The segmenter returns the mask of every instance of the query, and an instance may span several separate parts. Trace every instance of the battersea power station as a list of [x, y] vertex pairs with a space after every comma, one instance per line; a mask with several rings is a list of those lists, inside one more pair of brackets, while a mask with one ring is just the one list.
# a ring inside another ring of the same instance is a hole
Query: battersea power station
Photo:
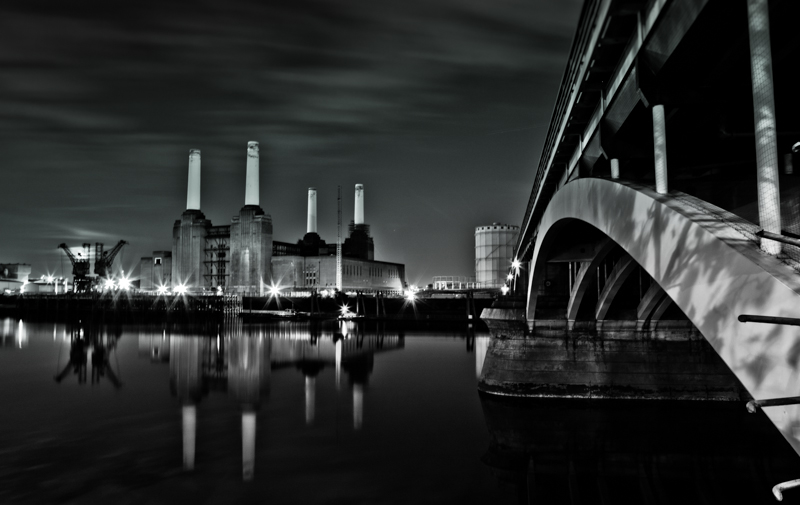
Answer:
[[273, 241], [272, 219], [259, 205], [259, 143], [252, 141], [247, 144], [246, 181], [244, 205], [232, 219], [230, 224], [215, 226], [202, 213], [200, 203], [201, 173], [201, 151], [190, 149], [187, 200], [186, 209], [173, 226], [172, 251], [154, 251], [153, 256], [140, 258], [140, 288], [145, 291], [180, 287], [189, 291], [220, 289], [230, 293], [259, 294], [272, 285], [304, 290], [340, 288], [344, 291], [387, 292], [403, 291], [405, 284], [405, 268], [403, 264], [374, 261], [374, 244], [369, 225], [364, 222], [364, 187], [360, 184], [355, 185], [355, 212], [348, 228], [348, 237], [341, 243], [341, 254], [337, 256], [337, 243], [327, 244], [317, 233], [317, 196], [315, 188], [309, 188], [307, 226], [305, 235], [295, 243]]

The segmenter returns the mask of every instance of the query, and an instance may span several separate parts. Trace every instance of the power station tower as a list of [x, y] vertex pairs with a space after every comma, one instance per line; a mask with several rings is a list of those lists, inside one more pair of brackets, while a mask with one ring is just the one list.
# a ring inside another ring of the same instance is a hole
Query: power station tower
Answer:
[[338, 209], [337, 240], [336, 275], [336, 287], [341, 293], [342, 287], [342, 251], [341, 228], [342, 218], [341, 195], [341, 185], [338, 185], [338, 192], [337, 201]]

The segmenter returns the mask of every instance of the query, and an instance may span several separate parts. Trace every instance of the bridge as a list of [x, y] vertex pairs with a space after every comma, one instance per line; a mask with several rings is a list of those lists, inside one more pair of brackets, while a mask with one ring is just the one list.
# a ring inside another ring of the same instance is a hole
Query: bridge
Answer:
[[[799, 2], [770, 0], [589, 0], [585, 1], [538, 166], [515, 253], [522, 266], [517, 272], [518, 308], [486, 310], [484, 316], [495, 334], [489, 349], [479, 388], [490, 393], [541, 396], [557, 394], [523, 385], [525, 377], [553, 377], [569, 366], [572, 374], [560, 384], [562, 396], [613, 396], [606, 386], [643, 386], [632, 397], [697, 398], [685, 388], [693, 381], [703, 383], [708, 399], [772, 399], [800, 396], [800, 333], [793, 325], [740, 322], [739, 315], [800, 318], [800, 177], [792, 170], [800, 144], [800, 106], [794, 76], [800, 50], [796, 29], [800, 14]], [[763, 410], [800, 454], [800, 409], [792, 402]], [[503, 318], [525, 323], [524, 333], [498, 324]], [[673, 342], [681, 359], [659, 359]], [[561, 364], [543, 363], [544, 357], [560, 354]], [[582, 348], [594, 355], [578, 367]], [[640, 356], [621, 367], [631, 354]], [[582, 338], [567, 336], [582, 331]]]

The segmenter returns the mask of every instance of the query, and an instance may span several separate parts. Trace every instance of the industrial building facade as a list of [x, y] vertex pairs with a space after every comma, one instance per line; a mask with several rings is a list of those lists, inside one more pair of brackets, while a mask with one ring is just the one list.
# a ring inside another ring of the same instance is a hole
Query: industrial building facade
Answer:
[[519, 232], [518, 226], [494, 223], [490, 226], [475, 227], [475, 274], [477, 287], [494, 287], [499, 288], [504, 285], [509, 269], [514, 258], [514, 250]]
[[404, 264], [374, 261], [374, 244], [368, 224], [364, 224], [364, 189], [362, 184], [356, 184], [354, 220], [350, 223], [348, 236], [342, 244], [341, 265], [337, 259], [337, 244], [326, 244], [317, 233], [316, 188], [309, 188], [307, 230], [303, 238], [296, 243], [273, 241], [271, 217], [259, 206], [259, 147], [257, 142], [249, 142], [247, 150], [247, 169], [245, 204], [229, 225], [213, 226], [200, 210], [200, 150], [190, 150], [187, 201], [187, 208], [173, 226], [173, 241], [171, 255], [166, 251], [154, 252], [152, 257], [142, 257], [140, 264], [140, 289], [155, 290], [162, 286], [172, 287], [183, 286], [190, 291], [221, 288], [227, 292], [247, 294], [263, 293], [265, 286], [275, 285], [315, 289], [336, 288], [341, 270], [341, 288], [345, 291], [402, 291], [406, 285]]

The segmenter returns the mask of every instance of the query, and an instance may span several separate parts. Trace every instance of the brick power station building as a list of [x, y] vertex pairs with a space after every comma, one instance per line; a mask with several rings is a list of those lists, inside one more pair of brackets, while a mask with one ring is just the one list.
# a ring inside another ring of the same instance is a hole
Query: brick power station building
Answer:
[[[173, 288], [183, 284], [190, 292], [221, 287], [227, 292], [244, 293], [258, 293], [272, 283], [299, 289], [323, 289], [337, 287], [337, 244], [328, 244], [317, 233], [316, 188], [309, 188], [307, 230], [304, 236], [296, 243], [273, 241], [272, 217], [265, 213], [259, 203], [259, 144], [252, 141], [247, 146], [247, 166], [245, 204], [228, 225], [213, 226], [200, 210], [200, 150], [190, 149], [187, 200], [187, 208], [173, 226], [172, 251], [154, 251], [153, 256], [140, 258], [140, 289], [155, 290], [162, 286]], [[341, 277], [343, 291], [401, 291], [405, 285], [405, 268], [403, 264], [375, 261], [374, 244], [369, 225], [364, 222], [364, 186], [358, 183], [355, 187], [355, 205], [354, 220], [350, 223], [348, 236], [342, 244]]]

